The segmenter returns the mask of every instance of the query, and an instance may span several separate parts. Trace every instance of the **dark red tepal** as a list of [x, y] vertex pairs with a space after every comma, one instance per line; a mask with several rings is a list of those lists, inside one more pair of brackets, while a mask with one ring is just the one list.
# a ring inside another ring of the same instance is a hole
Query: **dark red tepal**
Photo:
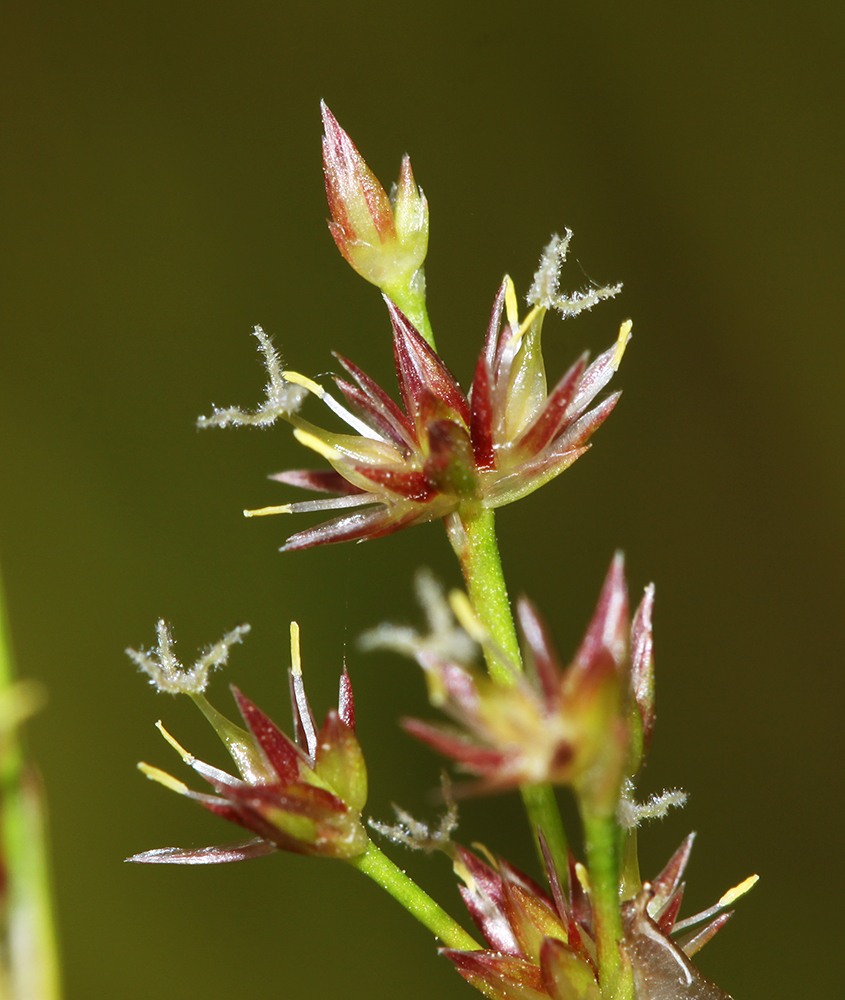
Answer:
[[204, 864], [243, 860], [280, 850], [348, 859], [363, 853], [369, 841], [360, 816], [367, 797], [366, 766], [356, 737], [352, 691], [346, 671], [342, 672], [338, 710], [331, 709], [318, 732], [303, 688], [301, 671], [291, 671], [291, 690], [296, 741], [287, 737], [271, 719], [235, 687], [231, 689], [248, 730], [242, 730], [212, 710], [203, 710], [222, 738], [239, 769], [240, 779], [192, 757], [159, 725], [164, 735], [188, 764], [211, 784], [216, 795], [195, 792], [168, 774], [146, 764], [138, 765], [148, 777], [202, 804], [212, 812], [250, 831], [255, 838], [237, 843], [198, 849], [162, 848], [135, 855], [129, 861], [145, 863]]

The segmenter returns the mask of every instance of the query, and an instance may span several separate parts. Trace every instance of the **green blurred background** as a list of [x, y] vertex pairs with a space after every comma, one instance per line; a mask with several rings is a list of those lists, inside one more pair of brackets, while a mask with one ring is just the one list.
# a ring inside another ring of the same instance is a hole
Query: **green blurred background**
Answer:
[[[411, 572], [424, 563], [452, 585], [459, 578], [439, 524], [373, 542], [281, 556], [276, 547], [306, 519], [243, 521], [240, 509], [285, 501], [292, 493], [264, 475], [308, 463], [286, 429], [197, 433], [193, 421], [213, 403], [253, 405], [264, 382], [249, 330], [258, 322], [274, 335], [290, 365], [310, 375], [327, 371], [335, 348], [392, 385], [388, 324], [377, 294], [344, 264], [325, 229], [317, 102], [324, 97], [386, 184], [407, 150], [432, 207], [428, 300], [440, 350], [466, 385], [494, 294], [506, 268], [523, 293], [551, 231], [576, 231], [565, 287], [623, 280], [624, 295], [571, 324], [547, 323], [547, 362], [555, 378], [583, 347], [602, 350], [630, 314], [635, 334], [618, 379], [625, 395], [588, 456], [551, 486], [499, 516], [503, 555], [513, 593], [530, 592], [548, 615], [565, 656], [577, 645], [614, 548], [626, 550], [632, 591], [656, 580], [659, 724], [643, 790], [681, 785], [692, 793], [688, 809], [643, 834], [644, 872], [653, 874], [689, 829], [699, 830], [685, 913], [706, 905], [754, 870], [763, 878], [726, 931], [700, 956], [704, 972], [743, 1000], [835, 995], [841, 825], [842, 333], [842, 5], [831, 3], [431, 3], [418, 7], [381, 3], [7, 2], [2, 13], [2, 340], [0, 344], [1, 554], [20, 672], [45, 682], [51, 699], [28, 733], [48, 790], [68, 999], [255, 995], [424, 999], [475, 995], [434, 952], [429, 936], [372, 885], [340, 864], [285, 855], [214, 869], [133, 868], [120, 859], [153, 846], [221, 843], [237, 832], [139, 776], [137, 759], [185, 772], [152, 726], [158, 717], [198, 755], [223, 763], [213, 735], [191, 705], [156, 696], [123, 656], [124, 646], [151, 645], [157, 616], [171, 620], [185, 658], [242, 620], [254, 626], [226, 675], [286, 723], [287, 621], [302, 623], [306, 675], [319, 713], [330, 703], [344, 655], [356, 686], [361, 734], [371, 767], [371, 813], [387, 819], [392, 800], [425, 815], [441, 764], [394, 727], [398, 715], [425, 711], [422, 682], [410, 665], [356, 651], [355, 636], [382, 619], [415, 620]], [[508, 797], [465, 805], [460, 833], [535, 871], [521, 810]], [[400, 859], [457, 914], [461, 909], [445, 860]], [[211, 691], [228, 708], [224, 678]]]

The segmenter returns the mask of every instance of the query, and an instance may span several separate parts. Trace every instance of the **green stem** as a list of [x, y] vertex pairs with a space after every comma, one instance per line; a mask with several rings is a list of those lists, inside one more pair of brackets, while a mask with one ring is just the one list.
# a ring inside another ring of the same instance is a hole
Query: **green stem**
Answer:
[[401, 281], [391, 284], [381, 285], [382, 290], [402, 311], [415, 327], [432, 349], [436, 350], [432, 329], [427, 310], [425, 292], [426, 286], [424, 272], [421, 268]]
[[539, 840], [538, 833], [541, 829], [554, 865], [565, 887], [568, 881], [568, 840], [555, 796], [553, 785], [545, 784], [522, 786], [520, 790], [531, 827], [536, 850], [545, 870], [545, 860]]
[[[446, 522], [450, 540], [460, 562], [471, 603], [498, 649], [485, 649], [484, 653], [491, 677], [500, 683], [511, 684], [515, 682], [514, 669], [522, 670], [522, 663], [518, 640], [503, 573], [495, 529], [494, 511], [475, 505], [463, 504], [459, 512]], [[568, 850], [566, 834], [551, 785], [539, 784], [520, 788], [540, 861], [545, 865], [537, 831], [542, 830], [556, 868], [565, 879], [568, 868]]]
[[10, 997], [38, 1000], [58, 1000], [60, 993], [57, 949], [41, 795], [36, 775], [25, 767], [17, 732], [18, 723], [36, 707], [39, 699], [24, 683], [14, 683], [11, 647], [2, 590], [0, 582], [0, 707], [3, 729], [0, 735], [0, 850], [5, 881], [4, 924], [0, 930], [2, 941], [2, 974], [7, 983]]
[[584, 808], [582, 803], [582, 815], [595, 933], [599, 978], [603, 995], [610, 1000], [631, 1000], [633, 992], [630, 976], [624, 972], [619, 947], [623, 934], [619, 889], [619, 827], [613, 815], [594, 815]]
[[522, 670], [521, 654], [503, 573], [495, 530], [494, 510], [483, 509], [480, 505], [462, 504], [459, 511], [447, 525], [450, 541], [460, 562], [469, 597], [474, 610], [483, 623], [498, 650], [485, 648], [484, 654], [491, 677], [500, 683], [511, 684], [515, 683], [514, 670]]
[[449, 948], [461, 950], [478, 950], [481, 946], [426, 893], [385, 855], [374, 843], [370, 842], [365, 853], [349, 860], [350, 864], [371, 878], [391, 895], [407, 910]]

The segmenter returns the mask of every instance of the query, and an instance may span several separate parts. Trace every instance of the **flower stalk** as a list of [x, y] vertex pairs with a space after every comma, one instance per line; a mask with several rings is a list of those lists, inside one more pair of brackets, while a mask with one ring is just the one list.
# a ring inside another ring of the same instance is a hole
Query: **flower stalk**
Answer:
[[432, 933], [447, 947], [463, 950], [475, 950], [481, 947], [456, 921], [381, 851], [371, 840], [365, 852], [349, 860], [350, 865], [368, 876], [387, 892]]
[[476, 505], [462, 504], [456, 516], [447, 519], [447, 530], [450, 542], [460, 564], [470, 601], [476, 614], [489, 634], [491, 642], [484, 647], [484, 654], [490, 676], [504, 684], [512, 684], [515, 680], [515, 671], [522, 671], [522, 661], [517, 635], [507, 591], [495, 529], [495, 512]]
[[613, 816], [594, 815], [582, 809], [585, 849], [593, 912], [599, 980], [603, 994], [609, 1000], [633, 1000], [633, 985], [629, 971], [623, 968], [620, 950], [623, 933], [619, 887], [619, 828]]

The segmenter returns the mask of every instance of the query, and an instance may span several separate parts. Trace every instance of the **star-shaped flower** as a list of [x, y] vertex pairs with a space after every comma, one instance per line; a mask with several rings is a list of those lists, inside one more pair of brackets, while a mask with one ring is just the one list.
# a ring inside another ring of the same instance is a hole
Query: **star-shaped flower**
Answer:
[[[527, 669], [523, 674], [514, 668], [509, 679], [493, 679], [450, 655], [450, 647], [419, 636], [415, 640], [402, 633], [398, 643], [389, 627], [372, 633], [367, 642], [412, 652], [425, 671], [432, 702], [450, 717], [452, 725], [405, 719], [404, 728], [481, 780], [468, 790], [480, 793], [545, 782], [571, 785], [592, 799], [601, 798], [601, 812], [615, 810], [624, 777], [636, 772], [643, 753], [643, 733], [651, 729], [653, 714], [651, 635], [652, 586], [648, 588], [636, 613], [630, 618], [622, 555], [617, 553], [608, 572], [592, 620], [571, 664], [564, 670], [538, 612], [524, 599], [518, 605]], [[483, 644], [489, 641], [482, 627], [478, 638]], [[453, 604], [459, 612], [464, 602], [453, 598]]]
[[[630, 336], [631, 321], [623, 323], [616, 344], [589, 364], [584, 353], [549, 392], [540, 345], [542, 321], [548, 308], [561, 308], [571, 315], [618, 291], [618, 287], [564, 298], [556, 293], [557, 273], [568, 242], [555, 239], [545, 252], [531, 295], [534, 306], [520, 323], [513, 284], [507, 277], [497, 295], [470, 393], [464, 392], [438, 355], [396, 305], [386, 297], [393, 330], [394, 352], [401, 406], [355, 364], [339, 354], [334, 355], [350, 378], [334, 377], [346, 406], [310, 379], [292, 371], [282, 372], [276, 353], [261, 328], [255, 328], [270, 376], [269, 400], [252, 415], [234, 408], [218, 409], [199, 426], [270, 422], [274, 414], [294, 424], [296, 439], [329, 461], [332, 471], [292, 470], [271, 477], [281, 482], [336, 496], [246, 511], [249, 516], [334, 510], [345, 512], [330, 521], [294, 534], [281, 549], [286, 551], [339, 541], [375, 538], [411, 525], [449, 516], [463, 507], [496, 508], [524, 497], [561, 473], [587, 450], [591, 436], [617, 404], [618, 392], [593, 405], [616, 371]], [[302, 388], [314, 394], [356, 433], [338, 433], [317, 427], [298, 415]]]
[[341, 677], [338, 710], [331, 709], [318, 731], [304, 690], [299, 655], [299, 632], [295, 622], [291, 627], [292, 664], [290, 683], [296, 739], [291, 741], [270, 718], [232, 685], [232, 691], [247, 730], [229, 721], [210, 705], [203, 695], [209, 667], [224, 663], [230, 644], [239, 641], [246, 627], [229, 634], [190, 670], [185, 670], [174, 656], [169, 629], [160, 622], [158, 648], [151, 652], [126, 651], [159, 690], [187, 694], [196, 702], [224, 742], [237, 767], [239, 778], [195, 758], [181, 747], [159, 723], [162, 734], [188, 765], [207, 780], [217, 794], [197, 793], [164, 771], [143, 763], [138, 767], [151, 779], [203, 805], [212, 812], [249, 830], [255, 837], [237, 843], [198, 849], [161, 848], [136, 855], [127, 860], [145, 863], [207, 864], [247, 859], [280, 850], [350, 859], [364, 852], [369, 840], [360, 817], [367, 795], [366, 767], [356, 736], [352, 688], [345, 668]]

